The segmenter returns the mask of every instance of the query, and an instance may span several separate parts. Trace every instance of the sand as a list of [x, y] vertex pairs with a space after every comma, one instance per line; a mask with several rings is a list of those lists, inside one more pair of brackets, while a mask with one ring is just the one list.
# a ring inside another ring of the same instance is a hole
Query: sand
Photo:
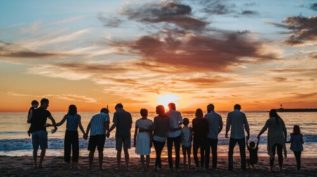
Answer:
[[104, 162], [104, 170], [99, 170], [97, 166], [97, 159], [95, 159], [94, 168], [91, 170], [88, 169], [88, 157], [80, 157], [79, 165], [79, 169], [72, 169], [65, 165], [62, 157], [46, 157], [42, 169], [34, 169], [32, 165], [32, 157], [26, 156], [18, 157], [0, 156], [0, 176], [35, 176], [33, 177], [42, 176], [40, 177], [49, 176], [64, 177], [68, 176], [72, 177], [84, 177], [88, 176], [95, 177], [107, 176], [112, 177], [167, 177], [204, 177], [211, 176], [215, 177], [226, 176], [247, 176], [251, 177], [278, 176], [292, 176], [296, 177], [305, 176], [317, 176], [317, 158], [302, 158], [302, 170], [296, 171], [295, 162], [293, 158], [286, 159], [284, 168], [282, 172], [270, 172], [268, 169], [268, 157], [261, 157], [257, 166], [257, 169], [253, 170], [249, 169], [245, 171], [240, 170], [239, 165], [239, 158], [235, 158], [235, 167], [234, 171], [227, 171], [227, 157], [219, 157], [218, 165], [219, 169], [206, 171], [193, 168], [189, 169], [185, 169], [182, 167], [176, 171], [169, 171], [167, 164], [167, 159], [163, 157], [163, 169], [158, 172], [154, 172], [154, 159], [151, 159], [151, 167], [145, 173], [140, 165], [139, 158], [130, 158], [130, 167], [128, 170], [124, 168], [118, 169], [117, 170], [115, 158], [109, 158], [105, 157]]

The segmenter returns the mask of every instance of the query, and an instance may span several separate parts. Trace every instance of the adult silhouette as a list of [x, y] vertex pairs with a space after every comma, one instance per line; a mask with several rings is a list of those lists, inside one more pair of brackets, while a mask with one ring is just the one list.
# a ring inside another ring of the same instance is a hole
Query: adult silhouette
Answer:
[[[228, 138], [228, 133], [231, 128], [231, 131], [229, 145], [228, 159], [229, 163], [228, 168], [229, 171], [233, 170], [233, 156], [234, 148], [237, 142], [239, 145], [241, 161], [241, 168], [242, 170], [246, 170], [246, 151], [245, 153], [246, 145], [246, 138], [248, 141], [250, 134], [250, 132], [248, 122], [245, 113], [241, 112], [241, 107], [239, 104], [235, 104], [237, 105], [234, 105], [234, 111], [228, 113], [226, 125], [226, 132], [225, 137]], [[245, 130], [247, 134], [247, 136], [245, 136], [245, 135]]]
[[208, 130], [207, 143], [206, 152], [206, 156], [205, 160], [206, 168], [209, 168], [210, 150], [211, 148], [212, 152], [212, 168], [215, 169], [217, 168], [217, 151], [218, 139], [218, 135], [221, 131], [223, 128], [223, 123], [221, 115], [215, 112], [214, 108], [215, 108], [213, 104], [209, 104], [207, 107], [207, 109], [208, 113], [205, 116], [205, 117], [208, 122], [208, 126], [209, 126]]
[[281, 117], [277, 114], [276, 110], [272, 109], [269, 113], [269, 118], [266, 122], [264, 126], [259, 133], [257, 137], [260, 139], [260, 136], [267, 130], [268, 130], [267, 141], [267, 147], [268, 153], [270, 156], [270, 170], [273, 171], [273, 168], [275, 156], [276, 151], [277, 151], [279, 164], [279, 168], [281, 171], [283, 164], [283, 148], [285, 147], [285, 143], [287, 138], [287, 132], [285, 124]]
[[175, 151], [175, 156], [176, 154], [175, 161], [175, 167], [178, 168], [179, 168], [180, 155], [180, 149], [181, 135], [181, 131], [182, 117], [180, 112], [176, 111], [176, 107], [175, 103], [170, 103], [168, 104], [169, 110], [166, 114], [169, 118], [169, 129], [167, 141], [168, 151], [168, 158], [169, 168], [172, 169], [173, 169], [173, 164], [172, 151], [173, 145], [174, 143]]

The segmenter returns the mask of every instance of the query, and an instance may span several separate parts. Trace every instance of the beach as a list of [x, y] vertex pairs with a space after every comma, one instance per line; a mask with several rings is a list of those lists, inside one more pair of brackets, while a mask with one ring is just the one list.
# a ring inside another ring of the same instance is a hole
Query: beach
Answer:
[[240, 161], [238, 157], [235, 158], [234, 167], [234, 171], [227, 171], [227, 156], [219, 157], [218, 166], [218, 170], [207, 170], [195, 169], [193, 163], [191, 169], [185, 169], [181, 166], [179, 170], [169, 171], [167, 164], [167, 158], [163, 158], [163, 168], [159, 171], [154, 171], [154, 159], [151, 158], [150, 170], [145, 171], [142, 169], [138, 158], [130, 158], [130, 167], [128, 170], [124, 167], [118, 169], [116, 165], [116, 159], [112, 157], [105, 157], [104, 162], [103, 170], [99, 170], [97, 166], [97, 158], [94, 162], [94, 166], [92, 170], [88, 169], [88, 157], [80, 157], [79, 164], [79, 169], [72, 169], [65, 165], [62, 156], [54, 157], [52, 156], [46, 157], [42, 169], [33, 169], [32, 157], [28, 156], [14, 157], [4, 156], [0, 156], [0, 176], [9, 176], [13, 177], [16, 176], [20, 177], [25, 176], [31, 176], [35, 177], [39, 176], [66, 177], [84, 177], [88, 176], [93, 177], [109, 176], [114, 177], [166, 177], [170, 176], [175, 177], [188, 177], [227, 176], [255, 176], [259, 177], [270, 176], [292, 176], [297, 177], [306, 176], [316, 176], [317, 170], [317, 158], [302, 158], [302, 170], [297, 171], [295, 165], [295, 160], [291, 157], [285, 159], [284, 168], [282, 172], [278, 172], [276, 163], [276, 172], [269, 172], [268, 157], [261, 157], [254, 170], [249, 169], [245, 171], [240, 170], [239, 161]]

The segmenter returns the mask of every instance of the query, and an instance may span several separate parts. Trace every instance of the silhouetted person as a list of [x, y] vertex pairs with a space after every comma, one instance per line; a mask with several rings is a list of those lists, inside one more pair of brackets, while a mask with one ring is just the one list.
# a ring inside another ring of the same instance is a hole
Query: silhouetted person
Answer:
[[70, 163], [71, 155], [72, 152], [72, 167], [73, 167], [77, 168], [78, 164], [79, 152], [79, 144], [78, 131], [78, 127], [79, 127], [83, 135], [84, 136], [85, 136], [85, 132], [81, 122], [81, 117], [77, 112], [77, 107], [74, 105], [70, 105], [67, 113], [60, 122], [56, 124], [56, 126], [60, 126], [64, 124], [66, 120], [66, 127], [64, 143], [64, 161], [69, 164]]
[[266, 122], [264, 126], [258, 135], [258, 139], [268, 128], [267, 145], [268, 153], [270, 156], [270, 168], [272, 172], [273, 170], [275, 155], [277, 150], [280, 171], [281, 169], [282, 171], [283, 163], [283, 151], [285, 144], [287, 136], [287, 131], [284, 122], [281, 117], [277, 114], [276, 110], [271, 110], [269, 114], [269, 118]]
[[181, 135], [181, 131], [182, 117], [180, 112], [176, 111], [176, 107], [175, 103], [168, 103], [169, 111], [166, 113], [169, 118], [169, 127], [170, 127], [167, 140], [168, 152], [168, 158], [169, 168], [172, 169], [173, 169], [173, 162], [172, 153], [173, 145], [174, 143], [175, 151], [175, 166], [177, 170], [179, 168], [180, 154], [180, 149]]
[[55, 133], [57, 129], [55, 121], [51, 114], [47, 109], [49, 105], [49, 100], [45, 98], [42, 98], [40, 102], [41, 104], [39, 108], [33, 110], [32, 114], [30, 131], [32, 135], [33, 155], [34, 162], [34, 166], [37, 167], [37, 153], [39, 146], [41, 149], [40, 160], [39, 164], [39, 168], [42, 168], [43, 158], [44, 160], [46, 150], [48, 147], [48, 134], [46, 128], [47, 117], [49, 119], [50, 119], [54, 127], [54, 128], [51, 133]]
[[[229, 160], [228, 168], [230, 171], [233, 170], [233, 156], [234, 148], [237, 142], [239, 145], [240, 154], [241, 160], [241, 169], [244, 170], [246, 169], [246, 152], [245, 154], [246, 138], [248, 141], [250, 134], [249, 125], [246, 116], [243, 112], [239, 111], [241, 110], [241, 106], [239, 104], [235, 104], [237, 105], [234, 105], [234, 111], [228, 113], [226, 125], [226, 132], [225, 137], [228, 138], [228, 133], [231, 128], [230, 140], [229, 143], [228, 162]], [[247, 136], [245, 136], [245, 135], [245, 130], [247, 134]]]
[[247, 146], [247, 148], [249, 152], [249, 159], [247, 161], [249, 168], [252, 167], [254, 170], [255, 166], [253, 165], [257, 164], [258, 160], [258, 146], [260, 141], [258, 140], [256, 144], [254, 141], [251, 141]]
[[123, 105], [120, 103], [115, 106], [116, 111], [114, 114], [113, 120], [113, 124], [110, 129], [111, 132], [114, 128], [116, 128], [116, 132], [115, 136], [116, 140], [117, 160], [117, 165], [119, 169], [121, 165], [121, 157], [122, 147], [123, 147], [125, 158], [126, 167], [128, 168], [129, 166], [129, 154], [128, 150], [131, 146], [131, 134], [132, 118], [131, 114], [123, 109]]
[[[150, 161], [150, 154], [151, 142], [151, 138], [153, 127], [153, 121], [148, 119], [148, 110], [146, 109], [142, 109], [141, 108], [140, 113], [142, 117], [136, 121], [135, 125], [134, 144], [135, 148], [136, 146], [136, 154], [139, 154], [141, 159], [142, 168], [143, 168], [145, 172], [149, 167]], [[145, 158], [144, 156], [146, 156], [146, 160]]]
[[161, 154], [166, 142], [169, 130], [169, 119], [165, 113], [165, 110], [163, 105], [158, 105], [156, 108], [156, 112], [157, 116], [154, 119], [154, 125], [153, 142], [156, 154], [155, 166], [155, 170], [161, 169]]
[[[31, 106], [28, 111], [27, 119], [27, 123], [31, 124], [32, 114], [33, 116], [33, 111], [38, 108], [39, 104], [40, 103], [36, 100], [34, 100], [31, 102]], [[27, 134], [28, 132], [28, 136], [30, 136], [30, 132], [31, 134], [30, 129], [32, 127], [29, 127]]]
[[[202, 169], [205, 165], [205, 153], [207, 145], [208, 126], [208, 122], [207, 119], [205, 119], [203, 115], [203, 111], [201, 109], [197, 109], [195, 113], [195, 117], [192, 122], [193, 140], [193, 154], [195, 162], [196, 167], [201, 167]], [[200, 149], [200, 162], [197, 154], [198, 153], [198, 149]]]
[[300, 170], [301, 168], [301, 154], [303, 150], [303, 143], [304, 145], [303, 135], [301, 134], [300, 127], [299, 125], [294, 125], [293, 130], [293, 131], [290, 135], [290, 141], [289, 141], [291, 144], [290, 149], [293, 151], [296, 161], [297, 170]]
[[[186, 161], [187, 162], [188, 160], [188, 168], [190, 168], [191, 164], [191, 148], [192, 136], [192, 132], [191, 128], [188, 127], [189, 123], [189, 119], [188, 118], [184, 118], [183, 120], [183, 124], [184, 126], [181, 131], [182, 131], [182, 140], [181, 140], [183, 156], [183, 163], [185, 168], [187, 165]], [[187, 158], [187, 161], [186, 160]]]
[[207, 107], [207, 109], [208, 113], [205, 116], [205, 117], [208, 122], [209, 127], [208, 130], [206, 153], [206, 157], [205, 159], [206, 163], [206, 168], [209, 168], [210, 152], [210, 148], [212, 151], [212, 168], [215, 169], [217, 168], [217, 152], [218, 140], [218, 136], [221, 131], [223, 128], [223, 123], [222, 118], [219, 114], [214, 111], [214, 106], [213, 104], [209, 104]]

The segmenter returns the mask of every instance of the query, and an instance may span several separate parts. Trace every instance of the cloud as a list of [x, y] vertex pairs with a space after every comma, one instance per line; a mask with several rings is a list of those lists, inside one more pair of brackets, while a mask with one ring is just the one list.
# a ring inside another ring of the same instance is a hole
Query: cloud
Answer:
[[236, 5], [229, 5], [228, 6], [227, 1], [223, 0], [201, 0], [200, 2], [203, 7], [203, 11], [209, 14], [224, 15], [234, 12], [235, 11], [231, 8], [235, 6]]
[[249, 16], [253, 16], [258, 15], [258, 12], [251, 10], [245, 10], [241, 12], [241, 15]]
[[114, 16], [106, 16], [102, 14], [98, 14], [97, 16], [98, 20], [102, 23], [104, 27], [110, 27], [115, 28], [120, 26], [123, 22], [123, 20], [118, 17]]
[[[231, 67], [242, 63], [257, 62], [268, 60], [276, 59], [276, 54], [262, 50], [265, 44], [261, 42], [253, 40], [248, 32], [225, 32], [215, 35], [204, 35], [189, 33], [181, 34], [170, 31], [165, 34], [149, 35], [145, 35], [134, 41], [118, 43], [113, 43], [116, 45], [125, 46], [133, 52], [142, 56], [143, 62], [149, 62], [153, 64], [149, 67], [164, 65], [168, 65], [173, 66], [179, 70], [185, 70], [190, 72], [201, 71], [228, 71]], [[252, 58], [250, 61], [245, 58]]]
[[314, 4], [311, 4], [310, 8], [313, 10], [316, 10], [317, 12], [317, 3], [312, 3]]
[[173, 24], [179, 27], [187, 29], [199, 30], [204, 28], [208, 23], [192, 16], [192, 8], [188, 5], [178, 3], [174, 2], [166, 2], [168, 3], [152, 4], [145, 4], [141, 6], [137, 7], [128, 7], [123, 10], [123, 15], [127, 16], [130, 19], [136, 20], [145, 23], [161, 23], [163, 22]]
[[287, 78], [283, 77], [274, 77], [273, 80], [277, 82], [282, 82], [287, 81]]
[[313, 92], [309, 93], [294, 93], [294, 94], [293, 98], [302, 99], [313, 98], [317, 97], [317, 92]]
[[285, 19], [282, 24], [274, 24], [279, 27], [283, 27], [288, 29], [291, 31], [289, 37], [286, 41], [287, 44], [293, 45], [302, 44], [306, 42], [310, 42], [315, 41], [317, 40], [317, 16], [308, 17], [298, 16], [293, 16]]

